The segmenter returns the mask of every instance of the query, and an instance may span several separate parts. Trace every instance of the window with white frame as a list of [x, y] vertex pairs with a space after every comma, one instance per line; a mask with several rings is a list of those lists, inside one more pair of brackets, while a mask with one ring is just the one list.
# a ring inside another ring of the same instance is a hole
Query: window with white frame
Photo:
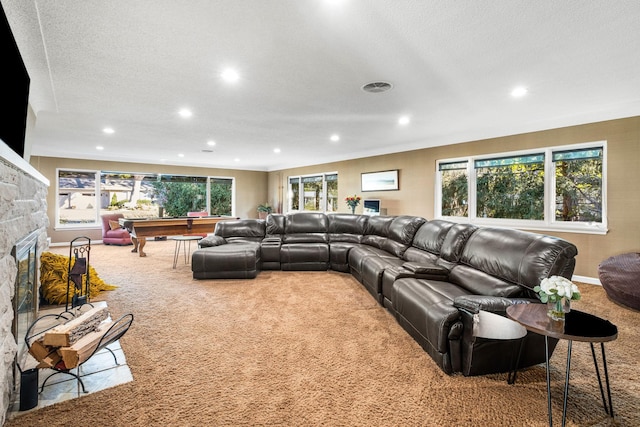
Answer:
[[338, 173], [321, 173], [312, 175], [298, 176], [292, 176], [288, 178], [288, 211], [308, 211], [335, 212], [338, 208]]
[[60, 168], [57, 172], [57, 187], [56, 228], [77, 227], [92, 227], [100, 225], [99, 218], [106, 213], [122, 212], [129, 216], [144, 217], [156, 217], [160, 215], [183, 216], [192, 211], [206, 211], [213, 215], [232, 215], [234, 211], [234, 177], [209, 177], [163, 174], [102, 171], [64, 170]]
[[436, 197], [436, 216], [464, 222], [510, 226], [524, 228], [585, 232], [600, 234], [606, 232], [606, 140], [601, 142], [544, 148], [536, 150], [441, 160], [437, 162]]

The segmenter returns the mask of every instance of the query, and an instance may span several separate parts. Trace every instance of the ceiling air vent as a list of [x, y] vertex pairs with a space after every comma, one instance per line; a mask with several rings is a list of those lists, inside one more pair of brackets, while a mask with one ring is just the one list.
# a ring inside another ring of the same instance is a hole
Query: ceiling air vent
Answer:
[[372, 82], [363, 86], [362, 89], [366, 92], [375, 93], [379, 93], [384, 92], [389, 90], [393, 87], [391, 83], [385, 82]]

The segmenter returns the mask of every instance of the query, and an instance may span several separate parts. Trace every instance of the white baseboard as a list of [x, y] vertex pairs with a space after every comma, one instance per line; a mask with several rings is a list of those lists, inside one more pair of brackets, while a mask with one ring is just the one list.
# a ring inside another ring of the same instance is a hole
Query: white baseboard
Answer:
[[[50, 243], [49, 246], [52, 247], [60, 247], [64, 246], [68, 247], [70, 244], [70, 242], [58, 242], [56, 243]], [[91, 242], [92, 246], [94, 244], [101, 244], [104, 242], [101, 240], [92, 240]]]
[[601, 281], [600, 283], [599, 279], [585, 276], [573, 275], [572, 278], [573, 281], [597, 285], [601, 286]]

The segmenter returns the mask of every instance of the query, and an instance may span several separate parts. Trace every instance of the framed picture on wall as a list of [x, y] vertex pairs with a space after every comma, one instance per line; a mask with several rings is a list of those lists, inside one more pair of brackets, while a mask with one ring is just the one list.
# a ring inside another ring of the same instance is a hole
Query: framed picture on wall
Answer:
[[388, 191], [399, 190], [398, 171], [400, 170], [396, 169], [395, 170], [381, 171], [377, 172], [363, 173], [361, 175], [361, 192], [372, 191]]

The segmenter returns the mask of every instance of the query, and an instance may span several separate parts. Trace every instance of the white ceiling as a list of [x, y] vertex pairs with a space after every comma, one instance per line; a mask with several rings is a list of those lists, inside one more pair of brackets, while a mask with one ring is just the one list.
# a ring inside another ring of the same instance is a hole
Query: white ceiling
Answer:
[[[258, 170], [272, 170], [389, 153], [611, 119], [640, 115], [640, 0], [606, 0], [341, 0], [1, 0], [32, 80], [30, 102], [37, 117], [32, 137], [32, 155]], [[382, 80], [393, 84], [393, 90], [375, 95], [361, 90], [363, 84]], [[229, 86], [218, 75], [226, 66], [234, 66], [242, 76], [239, 82]], [[509, 93], [517, 84], [529, 87], [529, 95], [513, 99]], [[176, 114], [181, 107], [191, 108], [194, 116], [186, 120]], [[401, 115], [410, 115], [411, 123], [402, 127], [396, 122]], [[116, 131], [110, 136], [101, 131], [107, 125]], [[335, 132], [342, 137], [338, 143], [328, 140]], [[210, 153], [206, 142], [211, 139], [217, 142]]]

